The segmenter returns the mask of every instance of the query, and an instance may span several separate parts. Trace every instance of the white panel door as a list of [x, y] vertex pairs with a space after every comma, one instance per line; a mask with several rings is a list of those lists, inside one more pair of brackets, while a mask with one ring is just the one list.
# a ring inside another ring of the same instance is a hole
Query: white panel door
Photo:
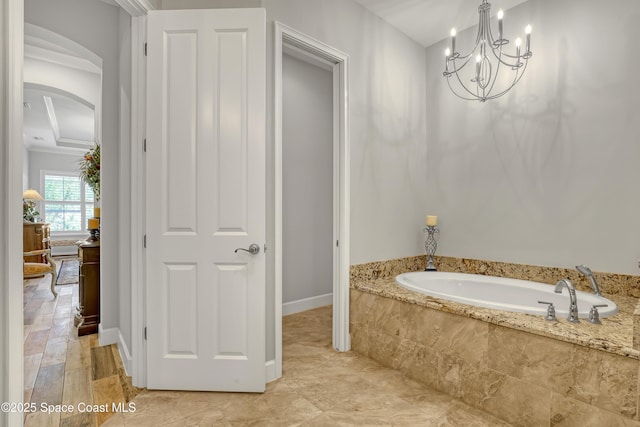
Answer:
[[[146, 203], [147, 209], [147, 387], [152, 389], [235, 391], [265, 391], [265, 257], [262, 249], [265, 241], [265, 16], [263, 9], [152, 11], [148, 17]], [[260, 252], [252, 254], [236, 248], [248, 249], [254, 243]]]

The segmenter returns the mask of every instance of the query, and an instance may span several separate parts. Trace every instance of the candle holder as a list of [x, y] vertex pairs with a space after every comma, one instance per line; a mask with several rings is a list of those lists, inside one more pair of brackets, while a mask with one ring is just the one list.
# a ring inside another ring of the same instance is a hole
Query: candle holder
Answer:
[[428, 233], [427, 238], [425, 242], [425, 249], [427, 254], [428, 260], [427, 265], [424, 271], [438, 271], [434, 264], [434, 256], [437, 249], [437, 242], [435, 238], [435, 234], [439, 233], [439, 229], [435, 226], [428, 226], [422, 231]]
[[100, 240], [100, 233], [99, 229], [89, 229], [90, 235], [86, 240], [89, 241], [96, 241]]

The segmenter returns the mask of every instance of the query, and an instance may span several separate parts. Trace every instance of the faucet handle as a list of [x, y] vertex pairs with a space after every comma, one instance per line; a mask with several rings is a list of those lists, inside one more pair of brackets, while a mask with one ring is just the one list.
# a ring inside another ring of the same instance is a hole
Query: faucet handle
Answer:
[[599, 318], [599, 314], [598, 309], [600, 307], [606, 307], [609, 305], [607, 304], [599, 304], [597, 305], [593, 305], [591, 309], [590, 308], [589, 316], [587, 320], [589, 323], [596, 324], [602, 324], [602, 323]]
[[545, 319], [545, 320], [550, 321], [557, 321], [556, 314], [554, 306], [552, 302], [538, 301], [538, 303], [542, 304], [546, 304], [548, 305], [547, 312]]

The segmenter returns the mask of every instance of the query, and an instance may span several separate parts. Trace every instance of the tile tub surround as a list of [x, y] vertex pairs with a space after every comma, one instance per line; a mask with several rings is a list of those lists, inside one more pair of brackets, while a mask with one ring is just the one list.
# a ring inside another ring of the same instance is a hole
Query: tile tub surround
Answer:
[[[633, 297], [634, 290], [640, 280], [640, 276], [631, 276], [594, 273], [605, 296], [618, 304], [619, 314], [603, 320], [603, 325], [592, 325], [584, 321], [578, 325], [567, 324], [560, 316], [560, 323], [547, 322], [541, 317], [474, 307], [417, 294], [395, 284], [395, 276], [404, 272], [424, 270], [426, 263], [426, 255], [354, 265], [350, 268], [350, 286], [380, 295], [430, 307], [529, 332], [630, 357], [640, 358], [640, 305], [637, 298]], [[574, 270], [447, 257], [437, 257], [436, 264], [440, 271], [480, 274], [514, 278], [552, 284], [560, 278], [568, 277], [578, 289], [588, 292], [592, 291], [586, 278]]]
[[[619, 314], [603, 320], [603, 325], [592, 325], [586, 322], [574, 325], [561, 318], [558, 323], [546, 322], [542, 317], [468, 306], [414, 293], [395, 284], [395, 276], [403, 272], [424, 270], [426, 256], [408, 258], [351, 266], [351, 329], [352, 349], [515, 425], [623, 425], [638, 425], [640, 351], [634, 349], [634, 341], [640, 341], [634, 333], [634, 325], [640, 317], [635, 291], [639, 277], [596, 274], [604, 294], [618, 304]], [[440, 257], [437, 261], [439, 270], [503, 276], [553, 283], [559, 278], [567, 277], [579, 284], [583, 278], [571, 276], [572, 270]], [[611, 282], [619, 278], [623, 286]]]
[[[408, 301], [383, 295], [365, 288], [351, 288], [350, 322], [352, 350], [488, 413], [514, 425], [531, 426], [580, 425], [638, 426], [638, 374], [640, 363], [636, 358], [566, 342], [461, 314], [447, 304], [436, 306], [436, 301]], [[489, 313], [497, 310], [478, 309]], [[377, 279], [381, 283], [390, 279]], [[592, 326], [582, 322], [579, 326]]]

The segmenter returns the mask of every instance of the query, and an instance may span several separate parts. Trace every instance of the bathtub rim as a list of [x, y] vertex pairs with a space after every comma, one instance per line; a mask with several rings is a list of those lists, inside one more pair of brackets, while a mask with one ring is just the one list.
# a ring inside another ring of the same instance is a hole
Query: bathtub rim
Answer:
[[[398, 274], [394, 278], [395, 282], [400, 286], [413, 292], [432, 297], [480, 308], [485, 308], [510, 312], [527, 314], [537, 316], [546, 316], [546, 306], [528, 306], [513, 304], [500, 304], [485, 300], [475, 300], [461, 296], [434, 291], [426, 291], [420, 288], [413, 277], [427, 278], [431, 277], [440, 280], [463, 280], [481, 285], [482, 280], [489, 281], [499, 286], [514, 286], [545, 292], [553, 285], [535, 281], [487, 275], [455, 272], [425, 271], [415, 271]], [[618, 312], [617, 304], [609, 298], [576, 289], [578, 303], [587, 299], [600, 304], [605, 304], [609, 306], [600, 308], [600, 318], [614, 317]], [[558, 317], [568, 316], [568, 304], [564, 306], [554, 306]], [[587, 319], [589, 315], [589, 310], [593, 304], [589, 302], [586, 307], [579, 312], [579, 319]], [[480, 303], [473, 304], [474, 300]]]

